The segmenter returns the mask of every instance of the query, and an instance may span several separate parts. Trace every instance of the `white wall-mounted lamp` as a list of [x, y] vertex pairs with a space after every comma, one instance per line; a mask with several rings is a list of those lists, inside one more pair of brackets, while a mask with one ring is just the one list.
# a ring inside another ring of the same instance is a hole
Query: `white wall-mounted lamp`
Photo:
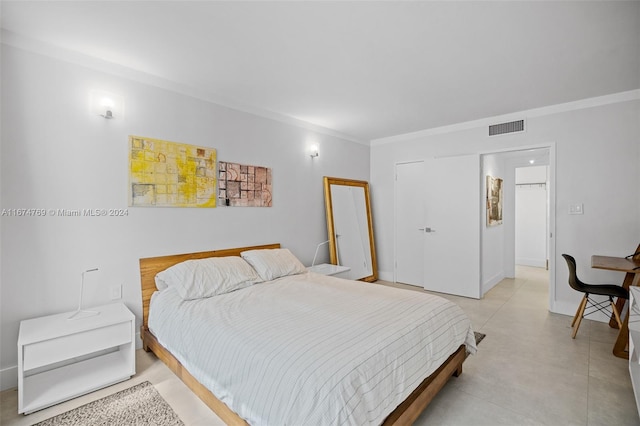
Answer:
[[122, 97], [109, 92], [98, 90], [93, 90], [91, 93], [91, 110], [93, 114], [101, 116], [106, 119], [110, 119], [123, 116], [124, 104]]
[[81, 282], [78, 308], [72, 315], [68, 317], [68, 320], [75, 320], [88, 317], [95, 316], [101, 313], [97, 311], [90, 311], [82, 309], [83, 290], [84, 284], [84, 279], [85, 273], [93, 272], [98, 270], [98, 268], [94, 268], [82, 272], [81, 277]]
[[106, 119], [112, 119], [113, 117], [113, 107], [114, 103], [112, 99], [108, 98], [103, 98], [101, 102], [101, 106], [104, 111], [104, 113], [100, 115]]
[[319, 156], [319, 150], [318, 145], [312, 145], [309, 150], [309, 154], [311, 158], [314, 158]]

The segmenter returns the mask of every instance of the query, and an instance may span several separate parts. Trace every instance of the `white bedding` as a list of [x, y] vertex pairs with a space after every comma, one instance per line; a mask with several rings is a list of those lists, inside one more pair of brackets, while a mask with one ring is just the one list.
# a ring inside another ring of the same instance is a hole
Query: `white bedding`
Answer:
[[173, 289], [154, 293], [149, 314], [149, 328], [161, 344], [171, 352], [195, 378], [251, 425], [290, 425], [379, 424], [428, 376], [433, 372], [463, 343], [472, 354], [476, 349], [470, 321], [458, 306], [442, 298], [422, 293], [330, 277], [309, 272], [263, 283], [225, 294], [203, 299], [183, 301]]

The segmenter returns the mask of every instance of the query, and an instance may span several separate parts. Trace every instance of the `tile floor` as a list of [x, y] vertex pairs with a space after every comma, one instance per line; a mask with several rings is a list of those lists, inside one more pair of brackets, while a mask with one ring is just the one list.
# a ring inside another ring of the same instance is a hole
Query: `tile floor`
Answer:
[[[504, 279], [481, 300], [445, 296], [459, 304], [468, 313], [476, 330], [487, 334], [477, 354], [467, 359], [461, 376], [450, 381], [418, 419], [415, 425], [640, 425], [628, 371], [627, 361], [614, 357], [611, 352], [616, 332], [605, 324], [588, 320], [583, 321], [576, 339], [571, 339], [571, 317], [549, 313], [547, 270], [519, 266], [516, 279]], [[146, 380], [152, 383], [188, 426], [224, 424], [154, 356], [139, 350], [137, 354], [137, 375], [128, 381], [26, 416], [17, 414], [17, 391], [10, 390], [0, 393], [0, 425], [29, 425]], [[412, 286], [395, 285], [417, 291], [423, 290]]]
[[480, 343], [478, 353], [468, 358], [464, 365], [462, 376], [452, 379], [419, 418], [415, 425], [617, 425], [640, 425], [626, 360], [614, 357], [611, 351], [618, 332], [606, 324], [585, 319], [581, 324], [576, 340], [571, 339], [571, 317], [550, 313], [548, 309], [548, 271], [540, 268], [517, 267], [516, 279], [505, 279], [479, 300], [445, 296], [459, 304], [471, 318], [475, 330], [485, 333], [487, 337]]

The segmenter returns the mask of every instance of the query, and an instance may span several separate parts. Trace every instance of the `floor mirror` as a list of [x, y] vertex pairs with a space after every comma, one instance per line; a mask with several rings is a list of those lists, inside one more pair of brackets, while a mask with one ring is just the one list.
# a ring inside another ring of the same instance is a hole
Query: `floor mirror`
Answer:
[[324, 189], [330, 257], [332, 264], [346, 266], [350, 268], [348, 275], [350, 279], [371, 282], [376, 281], [378, 274], [376, 260], [368, 182], [331, 177], [324, 177]]

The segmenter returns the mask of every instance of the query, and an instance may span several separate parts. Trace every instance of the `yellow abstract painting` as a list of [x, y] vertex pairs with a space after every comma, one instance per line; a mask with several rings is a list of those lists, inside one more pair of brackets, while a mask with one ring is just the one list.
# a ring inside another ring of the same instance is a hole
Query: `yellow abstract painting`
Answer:
[[129, 206], [174, 207], [216, 207], [216, 150], [212, 148], [201, 147], [180, 143], [129, 135]]

